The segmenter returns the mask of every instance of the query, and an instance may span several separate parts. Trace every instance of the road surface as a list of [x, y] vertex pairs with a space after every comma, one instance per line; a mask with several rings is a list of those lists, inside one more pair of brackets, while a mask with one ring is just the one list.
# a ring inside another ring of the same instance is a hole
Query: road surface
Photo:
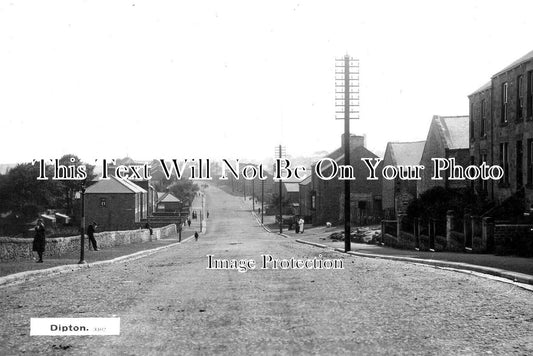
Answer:
[[[48, 277], [18, 285], [1, 288], [0, 355], [39, 354], [86, 355], [269, 354], [490, 354], [533, 354], [533, 294], [511, 285], [473, 276], [406, 263], [353, 257], [300, 244], [264, 231], [255, 221], [240, 198], [231, 196], [211, 185], [206, 191], [210, 215], [206, 232], [197, 242], [193, 240], [145, 258]], [[121, 331], [119, 336], [30, 336], [30, 318], [109, 317], [120, 317]], [[261, 254], [268, 254], [278, 259], [296, 260], [321, 259], [342, 260], [344, 269], [260, 269]], [[258, 266], [245, 272], [229, 269], [208, 269], [208, 254], [217, 259], [254, 260]]]

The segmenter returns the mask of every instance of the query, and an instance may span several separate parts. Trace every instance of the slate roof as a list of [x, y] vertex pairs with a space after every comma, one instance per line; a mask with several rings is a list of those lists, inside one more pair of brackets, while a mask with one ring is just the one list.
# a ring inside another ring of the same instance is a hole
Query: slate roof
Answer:
[[289, 183], [285, 182], [283, 183], [288, 193], [289, 192], [299, 192], [299, 183]]
[[493, 78], [519, 65], [532, 59], [533, 59], [533, 50], [532, 50], [509, 65], [492, 76]]
[[479, 88], [475, 91], [468, 96], [471, 96], [475, 94], [479, 93], [491, 88], [492, 82], [493, 81], [488, 81], [488, 82], [483, 85], [483, 86]]
[[174, 194], [169, 193], [165, 193], [160, 199], [159, 197], [158, 204], [159, 202], [166, 203], [178, 203], [182, 201], [173, 195]]
[[302, 185], [306, 185], [310, 183], [312, 178], [312, 175], [308, 175], [308, 176], [298, 184]]
[[390, 150], [392, 162], [393, 165], [418, 165], [420, 161], [423, 152], [425, 141], [417, 141], [415, 142], [389, 142], [387, 146], [387, 150]]
[[[362, 158], [377, 158], [378, 156], [363, 146], [357, 146], [350, 151], [350, 161], [353, 166], [356, 161]], [[323, 158], [331, 158], [336, 162], [340, 164], [344, 164], [344, 148], [340, 147], [332, 152]], [[329, 167], [330, 165], [329, 161], [324, 161], [321, 166], [321, 170], [323, 171]]]
[[469, 149], [469, 116], [439, 116], [435, 115], [433, 119], [439, 130], [443, 139], [447, 149]]
[[108, 179], [103, 179], [98, 181], [94, 184], [86, 189], [86, 194], [116, 193], [146, 193], [146, 191], [133, 183], [125, 179], [120, 179], [112, 176]]
[[[491, 78], [494, 78], [507, 71], [513, 69], [513, 68], [518, 66], [523, 63], [533, 59], [533, 50], [523, 56], [519, 58], [492, 76]], [[489, 82], [485, 84], [480, 88], [473, 92], [470, 96], [483, 91], [490, 88], [492, 83], [490, 80]]]

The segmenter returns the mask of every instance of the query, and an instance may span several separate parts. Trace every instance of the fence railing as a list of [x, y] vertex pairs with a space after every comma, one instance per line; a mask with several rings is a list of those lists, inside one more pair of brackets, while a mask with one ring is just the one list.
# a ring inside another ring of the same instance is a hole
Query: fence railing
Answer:
[[381, 241], [391, 246], [405, 248], [412, 248], [435, 251], [469, 251], [476, 252], [511, 251], [516, 254], [533, 255], [533, 225], [524, 225], [495, 223], [492, 218], [472, 215], [468, 213], [462, 214], [456, 214], [452, 211], [448, 211], [445, 219], [423, 218], [410, 218], [406, 216], [400, 216], [395, 220], [382, 220], [382, 234]]

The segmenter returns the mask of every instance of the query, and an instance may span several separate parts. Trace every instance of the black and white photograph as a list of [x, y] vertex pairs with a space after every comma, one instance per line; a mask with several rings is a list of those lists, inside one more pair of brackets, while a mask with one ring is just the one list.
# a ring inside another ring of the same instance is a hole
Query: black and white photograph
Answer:
[[378, 0], [286, 1], [0, 0], [0, 355], [533, 355], [533, 40], [533, 2], [525, 0], [494, 1]]

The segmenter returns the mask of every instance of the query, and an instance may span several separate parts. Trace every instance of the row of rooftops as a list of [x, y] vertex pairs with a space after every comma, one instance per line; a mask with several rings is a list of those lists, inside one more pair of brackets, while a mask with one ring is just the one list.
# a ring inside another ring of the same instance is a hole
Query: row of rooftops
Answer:
[[[146, 194], [148, 192], [146, 190], [134, 183], [126, 179], [118, 178], [114, 176], [110, 176], [109, 179], [99, 180], [97, 182], [86, 189], [85, 194], [119, 194], [123, 193], [127, 194], [136, 193]], [[157, 192], [157, 202], [168, 203], [178, 203], [182, 201], [176, 197], [168, 192]]]
[[[441, 116], [435, 115], [432, 120], [432, 124], [439, 133], [445, 148], [449, 150], [469, 149], [469, 116]], [[390, 152], [392, 163], [395, 165], [419, 165], [425, 148], [427, 140], [422, 141], [404, 142], [388, 142], [386, 152]], [[344, 157], [344, 151], [341, 147], [326, 156], [338, 162]], [[309, 176], [299, 183], [305, 185], [311, 182], [311, 176]], [[323, 166], [327, 169], [327, 164]]]
[[126, 179], [121, 179], [114, 176], [110, 176], [109, 179], [105, 179], [99, 180], [94, 184], [90, 186], [86, 189], [85, 194], [118, 193], [147, 193], [147, 191], [134, 183]]
[[[432, 124], [439, 133], [445, 148], [449, 150], [465, 149], [469, 148], [469, 116], [441, 116], [435, 115], [432, 120]], [[387, 150], [391, 155], [392, 163], [396, 165], [419, 165], [425, 147], [426, 141], [425, 141], [403, 142], [389, 142], [387, 145]], [[97, 183], [87, 188], [86, 194], [97, 193], [146, 193], [146, 190], [126, 179], [120, 179], [112, 176], [107, 180], [101, 180]], [[312, 180], [310, 175], [303, 180], [293, 179], [283, 182], [288, 192], [299, 192], [299, 184], [307, 184]], [[344, 149], [341, 147], [324, 156], [334, 160], [340, 163], [344, 155]], [[158, 192], [158, 202], [180, 202], [180, 200], [169, 193]], [[354, 145], [354, 149], [365, 149], [363, 136], [351, 135], [350, 139]], [[373, 153], [367, 150], [366, 154]], [[323, 168], [327, 168], [327, 163]]]
[[[524, 63], [525, 63], [533, 59], [533, 50], [523, 56], [519, 58], [492, 76], [491, 79], [493, 79], [504, 73], [517, 67]], [[492, 84], [492, 80], [486, 83], [482, 86], [469, 95], [470, 96], [482, 92], [491, 88]]]
[[[432, 120], [432, 124], [440, 134], [445, 149], [450, 150], [469, 149], [469, 116], [441, 116], [435, 115]], [[406, 142], [389, 142], [387, 146], [391, 153], [393, 163], [397, 165], [419, 165], [427, 140], [422, 141]]]

